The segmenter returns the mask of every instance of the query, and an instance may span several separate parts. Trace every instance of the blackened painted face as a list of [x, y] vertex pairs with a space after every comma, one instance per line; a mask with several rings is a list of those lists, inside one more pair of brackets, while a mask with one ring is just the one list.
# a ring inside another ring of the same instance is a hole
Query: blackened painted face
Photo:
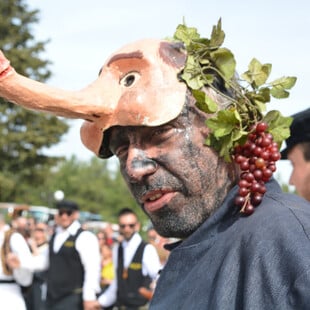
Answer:
[[212, 149], [204, 145], [208, 130], [205, 125], [205, 115], [194, 107], [190, 107], [186, 105], [180, 115], [169, 123], [156, 127], [143, 127], [139, 126], [129, 127], [112, 127], [110, 133], [110, 149], [119, 159], [121, 172], [131, 192], [144, 211], [150, 218], [155, 228], [162, 236], [169, 237], [184, 238], [188, 236], [194, 231], [219, 207], [232, 185], [232, 167], [222, 161]]

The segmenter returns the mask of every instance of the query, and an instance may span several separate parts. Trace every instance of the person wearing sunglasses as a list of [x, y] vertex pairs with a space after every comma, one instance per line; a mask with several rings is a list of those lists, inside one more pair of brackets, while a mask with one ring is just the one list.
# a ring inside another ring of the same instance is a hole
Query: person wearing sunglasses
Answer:
[[140, 227], [140, 223], [136, 214], [131, 208], [123, 208], [119, 213], [118, 217], [119, 231], [123, 241], [113, 249], [113, 260], [116, 272], [116, 277], [112, 282], [108, 289], [100, 296], [98, 300], [101, 305], [106, 309], [114, 304], [116, 309], [129, 310], [147, 309], [148, 305], [149, 299], [139, 293], [139, 289], [151, 291], [153, 282], [156, 279], [161, 268], [159, 257], [154, 246], [143, 241], [139, 233]]
[[47, 295], [46, 306], [47, 310], [59, 310], [63, 309], [78, 310], [91, 310], [95, 309], [94, 304], [97, 304], [96, 297], [100, 290], [100, 258], [99, 243], [97, 237], [90, 231], [83, 230], [78, 220], [79, 212], [79, 206], [73, 201], [64, 200], [57, 203], [58, 213], [56, 217], [57, 226], [49, 242], [49, 246], [44, 256], [34, 257], [34, 268], [36, 271], [47, 269]]

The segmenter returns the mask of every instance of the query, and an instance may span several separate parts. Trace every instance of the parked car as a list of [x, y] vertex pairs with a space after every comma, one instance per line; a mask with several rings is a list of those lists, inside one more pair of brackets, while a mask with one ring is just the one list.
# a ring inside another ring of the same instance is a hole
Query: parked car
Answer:
[[20, 216], [27, 216], [30, 206], [26, 204], [21, 204], [9, 202], [1, 202], [0, 205], [0, 212], [4, 214], [7, 220], [11, 221], [11, 220], [16, 218]]
[[46, 206], [30, 206], [28, 211], [28, 215], [29, 217], [33, 217], [37, 222], [43, 222], [48, 223], [54, 220], [55, 213], [56, 214], [57, 214], [57, 210]]

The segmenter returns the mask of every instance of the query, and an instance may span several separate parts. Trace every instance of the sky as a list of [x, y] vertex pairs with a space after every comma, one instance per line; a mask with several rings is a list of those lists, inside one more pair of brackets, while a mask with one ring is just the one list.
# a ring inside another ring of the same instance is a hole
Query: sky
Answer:
[[[310, 67], [309, 63], [310, 39], [310, 16], [310, 0], [291, 1], [287, 0], [262, 0], [258, 1], [244, 0], [189, 0], [160, 0], [152, 1], [132, 0], [128, 1], [116, 0], [27, 0], [30, 9], [39, 9], [39, 22], [34, 27], [33, 31], [37, 40], [49, 39], [44, 56], [52, 62], [50, 69], [54, 75], [46, 82], [50, 85], [69, 90], [78, 90], [85, 87], [96, 79], [100, 68], [109, 56], [122, 46], [134, 41], [146, 38], [163, 38], [172, 36], [177, 26], [185, 21], [187, 26], [196, 27], [201, 35], [209, 37], [213, 26], [221, 17], [223, 29], [226, 35], [224, 46], [232, 50], [237, 62], [237, 71], [241, 73], [245, 72], [249, 63], [254, 57], [263, 63], [272, 63], [272, 71], [270, 80], [283, 76], [297, 76], [297, 82], [288, 99], [274, 100], [267, 106], [268, 110], [278, 109], [285, 115], [291, 115], [309, 107], [307, 90], [310, 85]], [[61, 143], [50, 150], [49, 154], [63, 155], [69, 158], [74, 154], [81, 160], [88, 160], [94, 155], [83, 146], [80, 140], [79, 131], [82, 120], [70, 121], [70, 130], [63, 138]], [[278, 165], [277, 177], [287, 183], [291, 169], [289, 161], [281, 161]]]

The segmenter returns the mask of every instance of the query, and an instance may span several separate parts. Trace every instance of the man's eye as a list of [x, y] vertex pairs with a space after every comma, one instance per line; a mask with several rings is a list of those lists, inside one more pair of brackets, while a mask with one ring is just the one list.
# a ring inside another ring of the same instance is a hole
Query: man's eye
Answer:
[[116, 148], [114, 154], [118, 157], [123, 157], [127, 154], [128, 148], [128, 147], [124, 145], [125, 146], [120, 146]]
[[155, 138], [158, 137], [164, 137], [168, 136], [173, 133], [173, 128], [170, 126], [166, 126], [162, 127], [159, 127], [153, 130], [152, 134], [151, 136]]

